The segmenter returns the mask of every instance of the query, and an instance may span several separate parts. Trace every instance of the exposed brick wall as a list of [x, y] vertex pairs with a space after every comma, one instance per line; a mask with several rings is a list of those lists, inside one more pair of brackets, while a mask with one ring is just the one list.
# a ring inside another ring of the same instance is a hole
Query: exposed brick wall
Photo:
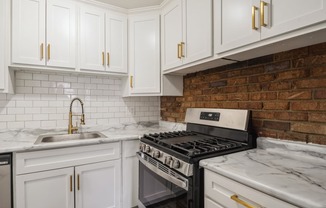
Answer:
[[161, 114], [162, 120], [177, 122], [183, 122], [187, 108], [192, 107], [246, 109], [252, 110], [252, 125], [254, 130], [260, 136], [266, 136], [276, 138], [309, 142], [322, 144], [326, 144], [326, 43], [320, 44], [262, 57], [240, 62], [233, 64], [186, 75], [184, 78], [184, 97], [161, 97]]

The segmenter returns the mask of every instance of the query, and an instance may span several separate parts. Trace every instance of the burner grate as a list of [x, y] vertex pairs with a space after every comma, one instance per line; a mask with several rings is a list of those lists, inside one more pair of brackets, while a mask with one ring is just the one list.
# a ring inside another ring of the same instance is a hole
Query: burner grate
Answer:
[[169, 132], [159, 133], [144, 135], [144, 138], [148, 139], [158, 144], [169, 148], [182, 154], [190, 157], [202, 155], [215, 152], [219, 152], [236, 148], [240, 147], [244, 144], [237, 142], [219, 137], [215, 137], [206, 135], [199, 134], [194, 132], [186, 131], [175, 131], [173, 132]]

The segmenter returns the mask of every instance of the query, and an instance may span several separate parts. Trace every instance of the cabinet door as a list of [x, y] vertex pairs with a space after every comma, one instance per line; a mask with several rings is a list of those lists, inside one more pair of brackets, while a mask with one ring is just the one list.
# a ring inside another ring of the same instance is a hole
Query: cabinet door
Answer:
[[[216, 27], [215, 33], [216, 37], [215, 48], [215, 52], [219, 53], [240, 47], [260, 40], [260, 32], [258, 19], [260, 2], [259, 0], [242, 1], [244, 0], [214, 0], [214, 9], [215, 29]], [[254, 13], [256, 18], [255, 25], [258, 29], [253, 29], [252, 20], [252, 9], [255, 5], [256, 8]]]
[[15, 63], [26, 64], [41, 65], [45, 65], [44, 55], [45, 51], [45, 0], [13, 0], [12, 9], [12, 21], [13, 19], [12, 28], [12, 62]]
[[165, 70], [180, 66], [182, 63], [182, 61], [178, 51], [181, 48], [177, 46], [183, 41], [183, 25], [182, 20], [183, 16], [182, 11], [182, 0], [175, 0], [167, 4], [163, 9], [161, 13], [161, 30], [162, 50], [161, 55], [162, 65], [162, 69]]
[[125, 208], [136, 207], [138, 202], [138, 172], [139, 174], [138, 165], [138, 158], [136, 157], [136, 153], [139, 148], [139, 140], [134, 140], [130, 141], [124, 141], [122, 146], [123, 150], [123, 154], [122, 169], [123, 170], [122, 177], [123, 177], [122, 186], [123, 186], [122, 191], [123, 195], [122, 196], [123, 201], [122, 202], [122, 207]]
[[74, 199], [73, 180], [74, 168], [67, 168], [61, 169], [41, 172], [23, 175], [16, 176], [16, 186], [15, 190], [16, 196], [16, 208], [74, 208]]
[[5, 51], [5, 41], [4, 43], [5, 37], [5, 5], [6, 1], [2, 1], [4, 0], [0, 1], [0, 90], [4, 90], [5, 84], [4, 86], [5, 73], [4, 75], [5, 65], [4, 61]]
[[76, 14], [75, 3], [65, 0], [48, 0], [47, 3], [47, 60], [47, 65], [52, 66], [74, 68], [75, 66], [75, 47], [76, 43], [75, 39], [76, 29]]
[[105, 45], [104, 36], [105, 32], [104, 30], [105, 12], [101, 9], [94, 7], [86, 6], [82, 6], [80, 13], [81, 17], [80, 20], [80, 37], [81, 41], [80, 45], [81, 49], [81, 69], [92, 70], [101, 70], [101, 71], [105, 70]]
[[267, 25], [266, 27], [262, 27], [261, 35], [262, 39], [268, 38], [273, 36], [278, 35], [298, 29], [321, 22], [326, 20], [326, 0], [316, 0], [312, 1], [302, 0], [264, 0], [268, 4], [264, 7], [265, 17], [265, 22]]
[[76, 208], [103, 208], [105, 207], [116, 208], [120, 207], [120, 198], [121, 176], [121, 160], [111, 161], [98, 163], [87, 165], [75, 167], [76, 187]]
[[131, 75], [133, 75], [133, 82], [131, 90], [131, 94], [152, 93], [160, 93], [160, 74], [161, 76], [159, 57], [160, 44], [159, 39], [159, 15], [154, 12], [153, 14], [148, 14], [130, 18], [130, 65]]
[[111, 13], [107, 15], [106, 22], [106, 52], [107, 50], [106, 58], [107, 70], [111, 72], [123, 73], [127, 73], [127, 17], [123, 15], [118, 15]]
[[185, 59], [184, 63], [188, 63], [192, 62], [209, 57], [213, 55], [213, 47], [212, 43], [213, 33], [213, 27], [212, 23], [213, 17], [212, 10], [213, 7], [212, 0], [185, 0], [185, 12], [186, 18], [184, 18], [186, 27], [185, 28], [184, 38], [183, 38], [185, 45], [184, 51]]

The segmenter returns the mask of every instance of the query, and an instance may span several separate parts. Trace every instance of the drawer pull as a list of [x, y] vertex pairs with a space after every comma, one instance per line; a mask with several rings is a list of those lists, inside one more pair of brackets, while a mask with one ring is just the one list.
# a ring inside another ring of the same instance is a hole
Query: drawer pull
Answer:
[[44, 57], [44, 44], [42, 43], [40, 47], [40, 51], [41, 55], [40, 57], [42, 61]]
[[182, 57], [182, 45], [180, 44], [177, 45], [178, 47], [177, 46], [178, 50], [177, 56], [180, 60]]
[[258, 8], [254, 6], [252, 6], [252, 29], [254, 30], [258, 30], [258, 28], [256, 26], [256, 11]]
[[268, 25], [264, 22], [265, 20], [265, 6], [267, 6], [267, 3], [263, 1], [261, 1], [260, 4], [260, 10], [261, 12], [260, 19], [261, 17], [260, 24], [262, 27], [266, 27]]
[[51, 46], [52, 45], [48, 44], [48, 49], [47, 47], [48, 51], [48, 62], [51, 58]]
[[70, 177], [70, 192], [74, 191], [73, 190], [73, 186], [72, 176], [72, 174]]
[[77, 178], [77, 190], [80, 190], [80, 175], [78, 173]]
[[230, 198], [239, 204], [240, 204], [247, 208], [255, 208], [255, 207], [244, 201], [240, 199], [239, 199], [237, 195], [232, 195]]

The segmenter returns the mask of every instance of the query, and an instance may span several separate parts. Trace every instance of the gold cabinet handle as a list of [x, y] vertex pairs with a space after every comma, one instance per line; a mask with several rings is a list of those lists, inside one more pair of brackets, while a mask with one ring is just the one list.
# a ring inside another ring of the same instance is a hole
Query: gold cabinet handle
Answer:
[[259, 9], [255, 6], [252, 6], [252, 29], [254, 30], [258, 30], [258, 28], [256, 26], [256, 10]]
[[40, 57], [42, 61], [44, 58], [44, 45], [43, 42], [40, 46]]
[[110, 63], [110, 55], [111, 54], [107, 53], [107, 64], [109, 67]]
[[181, 57], [185, 58], [183, 57], [185, 57], [184, 53], [184, 49], [185, 43], [183, 42], [181, 42]]
[[74, 176], [70, 175], [70, 192], [74, 191], [73, 190], [73, 180], [72, 182], [73, 178], [72, 177]]
[[267, 25], [264, 21], [265, 21], [265, 6], [267, 6], [267, 3], [263, 1], [261, 1], [260, 4], [260, 25], [264, 27], [268, 26]]
[[130, 76], [130, 87], [133, 88], [133, 76]]
[[181, 44], [177, 44], [178, 54], [177, 52], [177, 56], [180, 60], [182, 55], [181, 52], [181, 46], [182, 48]]
[[48, 60], [50, 60], [51, 56], [51, 45], [49, 43], [47, 49], [49, 50], [47, 51], [48, 55]]
[[240, 199], [239, 199], [237, 195], [232, 195], [230, 198], [239, 204], [240, 204], [247, 208], [255, 208], [255, 207], [244, 201]]
[[104, 67], [105, 63], [105, 54], [106, 53], [102, 52], [102, 64]]
[[77, 190], [80, 190], [80, 176], [81, 175], [77, 174]]

